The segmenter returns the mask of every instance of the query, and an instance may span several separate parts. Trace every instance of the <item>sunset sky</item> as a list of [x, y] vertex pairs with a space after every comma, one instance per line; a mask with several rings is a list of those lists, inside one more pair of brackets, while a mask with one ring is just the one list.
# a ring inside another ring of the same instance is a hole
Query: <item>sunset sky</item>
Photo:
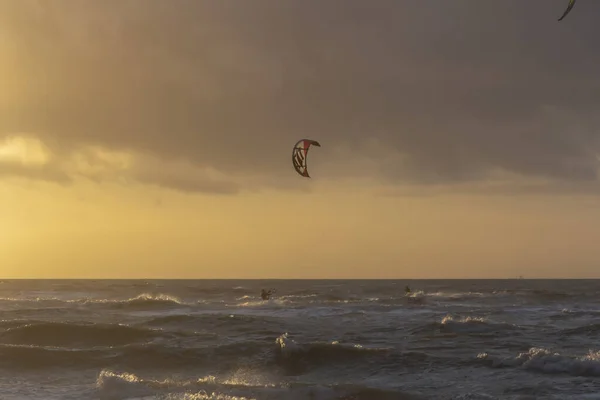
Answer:
[[[556, 21], [567, 5], [567, 0], [71, 0], [0, 0], [0, 278], [427, 278], [600, 277], [600, 51], [600, 1], [581, 0], [561, 23]], [[310, 180], [295, 173], [291, 161], [292, 146], [299, 138], [317, 139], [323, 147], [311, 149], [308, 158]]]

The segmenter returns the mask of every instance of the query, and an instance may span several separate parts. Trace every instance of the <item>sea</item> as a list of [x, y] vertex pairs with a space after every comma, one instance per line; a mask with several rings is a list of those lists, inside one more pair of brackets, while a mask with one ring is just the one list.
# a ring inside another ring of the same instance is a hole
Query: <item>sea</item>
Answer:
[[[116, 400], [185, 399], [189, 400], [306, 399], [318, 400], [461, 399], [600, 399], [600, 280], [538, 280], [502, 280], [5, 280], [0, 283], [0, 400], [43, 399], [107, 399]], [[262, 289], [274, 289], [273, 298], [263, 301], [259, 294]], [[412, 293], [405, 295], [405, 286], [409, 285]]]

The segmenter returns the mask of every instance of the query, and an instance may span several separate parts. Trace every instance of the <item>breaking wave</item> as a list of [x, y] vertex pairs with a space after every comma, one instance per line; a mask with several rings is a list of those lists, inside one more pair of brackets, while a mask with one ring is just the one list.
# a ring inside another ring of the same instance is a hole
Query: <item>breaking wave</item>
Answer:
[[206, 399], [215, 400], [278, 400], [282, 399], [297, 400], [311, 399], [320, 400], [419, 400], [417, 396], [408, 394], [398, 390], [378, 388], [359, 385], [312, 385], [300, 383], [288, 384], [279, 384], [271, 383], [269, 377], [251, 370], [240, 369], [226, 377], [220, 378], [213, 376], [207, 376], [192, 380], [164, 379], [165, 380], [146, 379], [132, 373], [102, 370], [97, 378], [95, 390], [98, 397], [112, 400], [156, 396], [166, 396], [170, 399], [202, 400]]
[[119, 309], [148, 309], [189, 306], [191, 305], [182, 301], [177, 297], [165, 294], [155, 294], [143, 293], [132, 298], [124, 299], [82, 298], [76, 299], [63, 299], [55, 297], [34, 297], [24, 298], [6, 297], [0, 298], [0, 302], [5, 302], [17, 304], [28, 303], [38, 304], [40, 306], [54, 305], [55, 306], [62, 304], [98, 305], [109, 306]]
[[475, 334], [490, 333], [499, 333], [503, 331], [516, 329], [513, 325], [502, 323], [495, 323], [487, 321], [485, 318], [477, 317], [464, 317], [457, 320], [457, 319], [449, 315], [442, 319], [440, 329], [443, 332]]
[[547, 374], [567, 374], [575, 376], [585, 376], [600, 377], [600, 351], [591, 351], [587, 354], [583, 356], [568, 356], [542, 348], [531, 348], [528, 352], [519, 353], [516, 357], [495, 359], [484, 353], [479, 355], [477, 358], [488, 361], [490, 367], [497, 368], [518, 367], [537, 372]]

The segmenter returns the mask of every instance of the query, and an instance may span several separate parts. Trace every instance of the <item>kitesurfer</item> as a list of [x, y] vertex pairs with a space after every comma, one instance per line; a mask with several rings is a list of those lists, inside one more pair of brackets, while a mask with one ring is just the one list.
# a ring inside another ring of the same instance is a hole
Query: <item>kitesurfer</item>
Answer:
[[264, 289], [261, 289], [261, 296], [262, 300], [269, 300], [271, 295], [272, 295], [272, 290], [268, 290], [268, 291]]

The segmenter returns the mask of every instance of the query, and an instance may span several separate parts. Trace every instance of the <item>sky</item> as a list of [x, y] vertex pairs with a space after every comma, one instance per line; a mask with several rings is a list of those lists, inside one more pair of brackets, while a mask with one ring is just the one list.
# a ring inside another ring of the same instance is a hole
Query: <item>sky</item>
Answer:
[[[243, 1], [231, 0], [0, 0], [0, 278], [373, 278], [600, 278], [600, 78], [597, 39], [600, 35], [600, 2], [581, 0], [561, 23], [556, 21], [566, 7], [567, 0], [261, 0]], [[290, 156], [294, 143], [302, 137], [320, 141], [321, 147], [311, 149], [308, 158], [309, 179], [294, 172]]]

